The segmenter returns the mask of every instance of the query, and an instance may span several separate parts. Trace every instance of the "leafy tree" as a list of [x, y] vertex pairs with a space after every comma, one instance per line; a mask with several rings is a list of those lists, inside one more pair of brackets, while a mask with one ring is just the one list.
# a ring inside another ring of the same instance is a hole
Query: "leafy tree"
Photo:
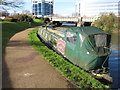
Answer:
[[116, 14], [111, 13], [109, 14], [100, 14], [102, 15], [98, 18], [100, 19], [98, 19], [92, 23], [92, 26], [95, 26], [100, 28], [108, 32], [112, 32], [114, 30], [118, 30], [118, 20], [117, 16], [114, 15]]

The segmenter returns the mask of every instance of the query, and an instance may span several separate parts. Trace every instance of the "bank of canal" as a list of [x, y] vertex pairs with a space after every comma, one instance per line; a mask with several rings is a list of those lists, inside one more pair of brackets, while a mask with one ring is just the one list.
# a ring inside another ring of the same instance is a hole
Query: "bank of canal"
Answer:
[[[111, 88], [120, 88], [120, 81], [119, 83], [120, 77], [120, 68], [119, 70], [120, 66], [120, 51], [119, 53], [120, 48], [118, 40], [120, 37], [119, 33], [120, 34], [120, 32], [118, 33], [114, 33], [112, 34], [111, 43], [111, 53], [109, 57], [109, 63], [110, 71], [110, 75], [113, 79], [113, 83], [111, 84], [110, 85]], [[72, 26], [70, 25], [74, 26], [74, 24], [63, 24], [63, 26], [61, 27], [56, 27], [56, 30], [60, 31], [64, 31], [69, 28]]]

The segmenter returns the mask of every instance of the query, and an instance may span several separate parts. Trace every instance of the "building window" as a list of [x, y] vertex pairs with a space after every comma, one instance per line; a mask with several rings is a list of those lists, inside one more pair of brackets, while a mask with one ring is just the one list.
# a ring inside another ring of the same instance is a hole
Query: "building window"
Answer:
[[37, 15], [37, 12], [35, 12], [35, 15]]
[[[33, 12], [38, 12], [33, 14], [38, 15], [42, 14], [44, 16], [45, 15], [49, 15], [53, 13], [53, 7], [52, 2], [48, 3], [50, 2], [43, 2], [45, 3], [37, 2], [35, 4], [35, 1], [33, 1]], [[41, 14], [41, 12], [42, 12], [42, 13]], [[49, 12], [49, 13], [48, 14], [48, 12]]]

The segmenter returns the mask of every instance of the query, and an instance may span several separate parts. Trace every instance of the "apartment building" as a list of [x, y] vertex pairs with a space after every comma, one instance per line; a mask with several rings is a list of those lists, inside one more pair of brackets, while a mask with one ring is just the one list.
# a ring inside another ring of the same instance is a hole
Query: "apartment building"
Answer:
[[93, 17], [97, 17], [102, 13], [113, 13], [117, 16], [119, 16], [120, 14], [120, 2], [99, 2], [101, 1], [97, 2], [91, 2], [87, 0], [80, 0], [80, 1], [76, 3], [76, 12], [79, 16], [84, 17], [82, 16]]
[[54, 14], [53, 13], [53, 0], [32, 0], [32, 12], [34, 16], [40, 17], [50, 15]]

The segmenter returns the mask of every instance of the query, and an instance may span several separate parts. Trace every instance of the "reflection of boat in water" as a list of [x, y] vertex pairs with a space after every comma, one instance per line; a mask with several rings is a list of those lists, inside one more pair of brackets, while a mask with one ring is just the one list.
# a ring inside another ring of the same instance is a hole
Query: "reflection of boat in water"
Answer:
[[[105, 76], [106, 78], [106, 74], [104, 73], [108, 73], [108, 57], [110, 53], [110, 43], [111, 35], [108, 34], [102, 30], [96, 27], [73, 27], [69, 29], [68, 29], [64, 32], [62, 32], [48, 28], [44, 28], [40, 27], [38, 31], [38, 36], [42, 39], [57, 52], [61, 54], [74, 64], [78, 66], [87, 71], [91, 71], [92, 73], [98, 77], [102, 76], [103, 77]], [[100, 74], [101, 73], [103, 74]]]

